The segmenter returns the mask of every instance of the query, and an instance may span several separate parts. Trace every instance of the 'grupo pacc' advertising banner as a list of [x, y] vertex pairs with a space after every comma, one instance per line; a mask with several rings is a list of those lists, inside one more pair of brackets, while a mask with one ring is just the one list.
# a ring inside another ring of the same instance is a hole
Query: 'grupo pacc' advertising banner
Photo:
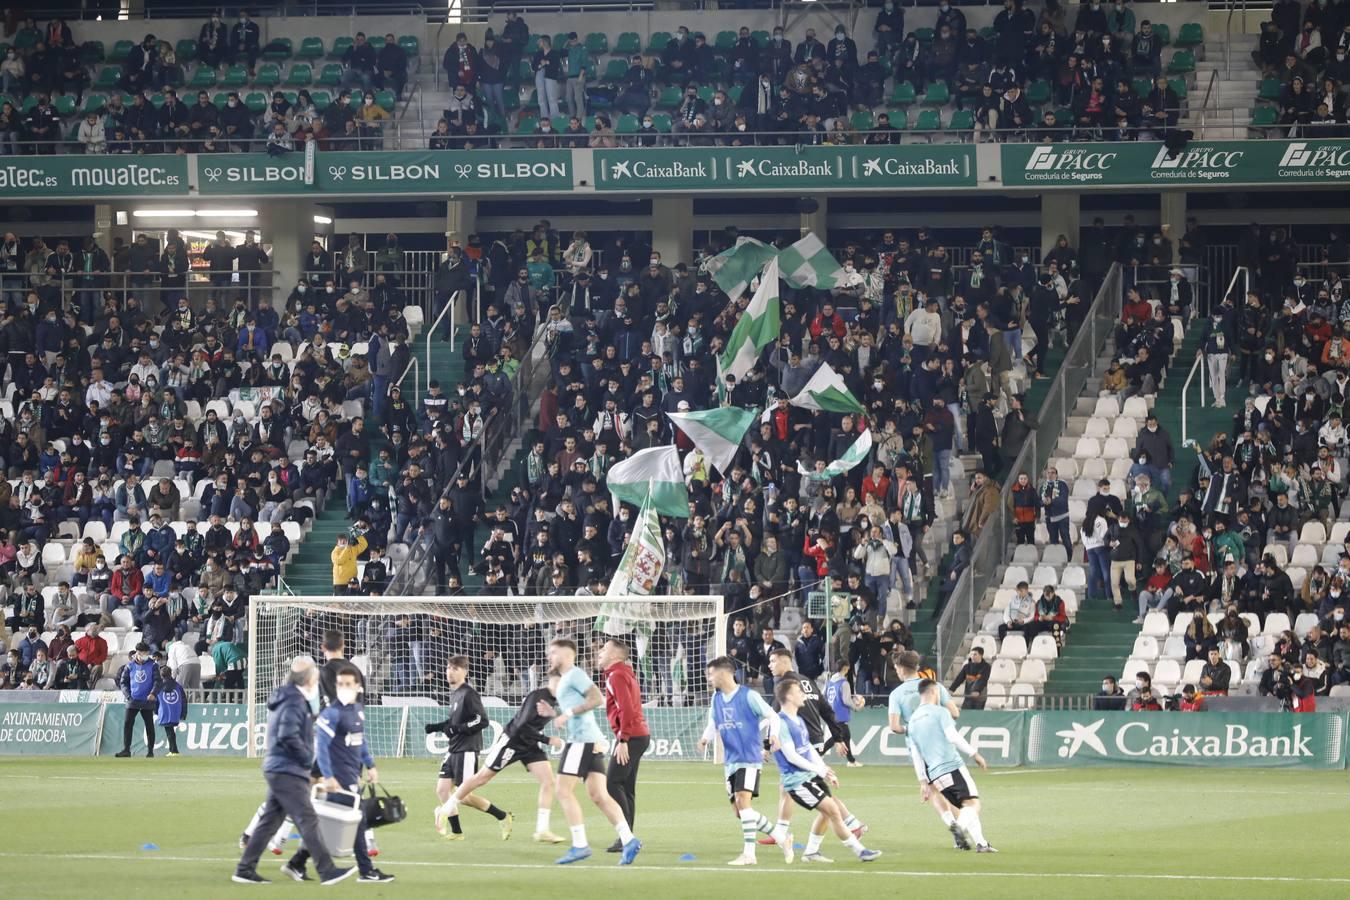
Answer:
[[1212, 712], [1181, 714], [1106, 712], [1028, 712], [1026, 762], [1033, 766], [1127, 765], [1132, 764], [1213, 767], [1233, 767], [1341, 769], [1345, 767], [1346, 717], [1343, 713], [1292, 714], [1284, 713], [1224, 713]]
[[1273, 140], [1265, 141], [1193, 141], [1175, 154], [1157, 142], [1005, 144], [1000, 147], [1004, 185], [1045, 187], [1091, 185], [1141, 185], [1194, 187], [1218, 184], [1276, 184], [1329, 183], [1350, 179], [1350, 140]]
[[80, 155], [8, 156], [0, 158], [0, 195], [9, 200], [25, 198], [42, 199], [73, 197], [185, 197], [189, 192], [187, 156], [164, 154], [160, 155]]
[[752, 147], [637, 148], [594, 151], [595, 186], [598, 191], [671, 191], [784, 189], [791, 190], [833, 189], [849, 190], [950, 187], [974, 187], [977, 182], [974, 147], [970, 144], [939, 145]]
[[435, 194], [536, 192], [542, 191], [567, 192], [573, 188], [572, 154], [565, 150], [505, 150], [488, 152], [411, 151], [333, 151], [316, 153], [312, 183], [307, 184], [304, 154], [292, 154], [274, 157], [266, 154], [196, 155], [195, 160], [198, 192], [203, 195], [339, 194]]

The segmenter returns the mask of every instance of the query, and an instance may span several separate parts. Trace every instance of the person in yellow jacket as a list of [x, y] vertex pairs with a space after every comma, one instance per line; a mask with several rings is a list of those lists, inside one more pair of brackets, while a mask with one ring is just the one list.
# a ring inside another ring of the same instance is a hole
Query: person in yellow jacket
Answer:
[[367, 542], [363, 535], [357, 535], [354, 545], [346, 533], [338, 534], [336, 545], [331, 553], [333, 589], [334, 594], [346, 594], [348, 590], [348, 583], [357, 577], [357, 559], [367, 548]]

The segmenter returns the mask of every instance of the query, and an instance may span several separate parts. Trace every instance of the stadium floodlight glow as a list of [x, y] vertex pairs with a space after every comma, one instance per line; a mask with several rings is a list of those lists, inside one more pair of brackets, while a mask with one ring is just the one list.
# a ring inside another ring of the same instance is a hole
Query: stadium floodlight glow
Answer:
[[314, 215], [313, 220], [315, 224], [326, 225], [330, 225], [334, 222], [331, 217], [320, 215]]
[[196, 211], [192, 210], [178, 209], [141, 209], [133, 211], [132, 216], [139, 218], [190, 218], [195, 217]]
[[204, 209], [196, 211], [195, 215], [199, 218], [249, 218], [258, 216], [258, 211], [254, 209]]

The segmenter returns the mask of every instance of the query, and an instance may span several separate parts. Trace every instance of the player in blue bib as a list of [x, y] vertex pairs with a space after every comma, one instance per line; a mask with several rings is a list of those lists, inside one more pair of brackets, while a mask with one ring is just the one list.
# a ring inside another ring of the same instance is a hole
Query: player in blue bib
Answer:
[[997, 852], [985, 839], [979, 817], [980, 805], [977, 790], [959, 756], [958, 751], [973, 760], [983, 769], [987, 769], [987, 762], [957, 731], [953, 717], [941, 703], [940, 684], [930, 679], [923, 679], [919, 686], [920, 705], [910, 717], [907, 728], [910, 754], [917, 775], [922, 786], [921, 793], [926, 802], [933, 793], [940, 793], [957, 812], [956, 824], [979, 853]]
[[572, 843], [567, 853], [556, 861], [560, 864], [569, 864], [592, 856], [585, 832], [583, 812], [574, 792], [578, 781], [584, 781], [591, 800], [614, 826], [622, 847], [620, 865], [631, 865], [641, 848], [641, 843], [635, 838], [618, 805], [608, 793], [604, 759], [604, 741], [593, 711], [603, 703], [603, 694], [584, 671], [575, 665], [577, 646], [573, 640], [558, 637], [550, 645], [547, 653], [551, 669], [559, 674], [557, 697], [559, 713], [541, 699], [538, 704], [539, 715], [556, 716], [555, 725], [564, 732], [565, 742], [557, 775], [557, 799], [569, 824]]
[[[923, 680], [917, 672], [922, 659], [916, 651], [908, 650], [892, 654], [891, 660], [901, 683], [890, 693], [888, 705], [890, 731], [897, 734], [906, 733], [909, 719], [921, 703], [919, 687]], [[940, 792], [933, 792], [929, 800], [952, 836], [954, 849], [969, 850], [970, 846], [963, 831], [957, 824], [957, 810], [951, 807]], [[955, 718], [960, 711], [946, 688], [938, 683], [940, 704]]]
[[[839, 785], [838, 777], [825, 763], [810, 741], [806, 726], [798, 714], [807, 697], [797, 680], [783, 680], [775, 686], [775, 698], [779, 706], [778, 748], [774, 753], [784, 791], [799, 806], [817, 812], [802, 859], [806, 862], [825, 863], [831, 862], [819, 852], [828, 826], [860, 861], [869, 862], [880, 856], [880, 851], [868, 850], [847, 826], [839, 803], [831, 794], [830, 787]], [[791, 815], [789, 806], [788, 811], [780, 814], [785, 818]]]
[[720, 738], [723, 748], [725, 781], [730, 800], [740, 822], [743, 842], [742, 854], [728, 864], [735, 866], [756, 865], [756, 834], [762, 832], [772, 836], [784, 853], [785, 860], [790, 863], [794, 856], [793, 844], [785, 826], [777, 827], [752, 807], [753, 798], [757, 796], [764, 752], [761, 725], [767, 723], [771, 749], [778, 749], [778, 716], [759, 694], [735, 681], [735, 663], [728, 657], [720, 657], [708, 663], [707, 674], [713, 693], [707, 726], [698, 743], [699, 752], [703, 753], [714, 738]]

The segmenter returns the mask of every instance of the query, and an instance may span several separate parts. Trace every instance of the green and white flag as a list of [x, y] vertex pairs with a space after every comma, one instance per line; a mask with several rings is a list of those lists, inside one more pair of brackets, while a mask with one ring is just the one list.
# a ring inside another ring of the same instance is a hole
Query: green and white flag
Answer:
[[752, 370], [762, 348], [777, 340], [780, 334], [779, 270], [777, 260], [770, 259], [764, 269], [759, 285], [746, 309], [736, 324], [728, 340], [723, 354], [718, 361], [718, 367], [722, 376], [728, 373], [734, 374], [738, 381]]
[[826, 290], [836, 287], [842, 278], [843, 268], [814, 233], [810, 233], [781, 252], [778, 259], [783, 278], [793, 287], [811, 287]]
[[633, 523], [632, 534], [606, 592], [606, 597], [624, 597], [636, 595], [649, 595], [654, 594], [666, 564], [666, 556], [658, 514], [649, 503], [644, 503]]
[[708, 410], [683, 413], [677, 412], [668, 413], [669, 418], [687, 435], [710, 462], [724, 475], [728, 474], [743, 436], [757, 417], [757, 411], [731, 406], [726, 406]]
[[841, 377], [827, 364], [823, 362], [797, 395], [790, 399], [790, 404], [798, 407], [828, 412], [864, 414], [865, 410], [861, 403], [851, 394]]
[[828, 464], [822, 472], [817, 472], [813, 469], [808, 470], [799, 459], [797, 469], [801, 476], [814, 480], [828, 480], [836, 476], [844, 474], [867, 459], [870, 453], [873, 443], [870, 429], [864, 431], [846, 451], [840, 458]]
[[777, 250], [772, 246], [750, 237], [739, 237], [735, 246], [715, 256], [705, 264], [705, 270], [710, 274], [717, 285], [733, 300], [737, 299], [747, 290], [750, 283], [765, 264], [777, 255]]
[[677, 448], [672, 444], [641, 450], [610, 468], [605, 478], [617, 511], [619, 500], [642, 508], [648, 501], [657, 514], [688, 518], [688, 494]]

